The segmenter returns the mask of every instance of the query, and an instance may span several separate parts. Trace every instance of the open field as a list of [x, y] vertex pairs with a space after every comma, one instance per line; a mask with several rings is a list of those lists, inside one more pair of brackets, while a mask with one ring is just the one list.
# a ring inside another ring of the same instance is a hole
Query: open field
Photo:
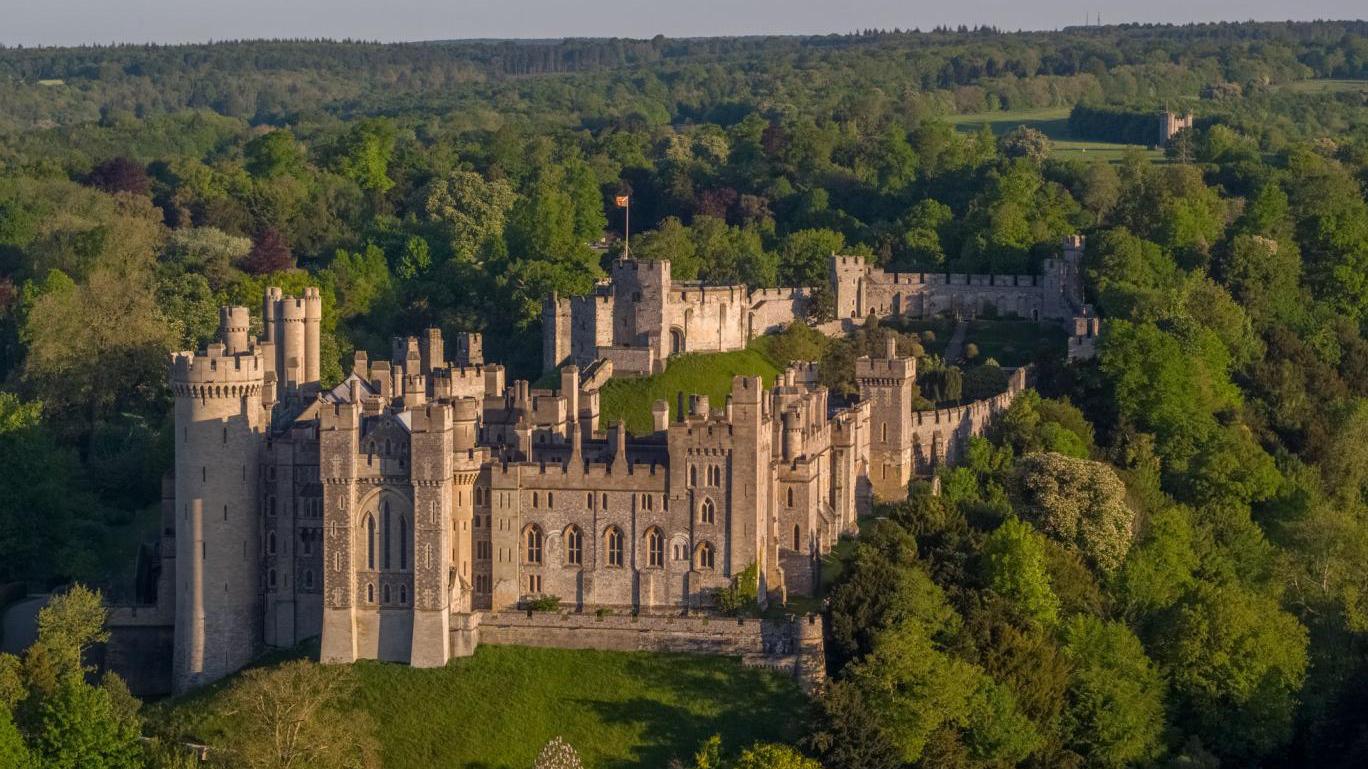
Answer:
[[[456, 660], [444, 668], [421, 670], [394, 664], [362, 662], [354, 666], [361, 683], [356, 703], [375, 720], [384, 769], [527, 769], [541, 747], [554, 736], [564, 737], [579, 753], [587, 769], [664, 768], [672, 758], [689, 759], [700, 743], [713, 734], [721, 735], [724, 750], [733, 753], [757, 740], [791, 742], [797, 738], [806, 699], [791, 679], [767, 670], [744, 667], [734, 658], [683, 655], [481, 646], [473, 657]], [[167, 705], [173, 718], [192, 736], [212, 746], [233, 728], [229, 716], [217, 708], [218, 697], [214, 693]]]
[[1307, 93], [1363, 92], [1368, 92], [1368, 79], [1313, 79], [1296, 81], [1282, 84], [1278, 87], [1284, 90]]
[[1021, 125], [1039, 130], [1051, 139], [1053, 146], [1052, 156], [1058, 159], [1097, 160], [1109, 162], [1118, 162], [1130, 148], [1140, 150], [1144, 156], [1152, 161], [1163, 160], [1163, 153], [1144, 146], [1077, 139], [1069, 130], [1068, 121], [1070, 107], [1057, 108], [1018, 110], [948, 116], [946, 120], [960, 130], [966, 132], [977, 132], [985, 123], [997, 135], [1002, 135]]
[[602, 389], [601, 416], [603, 423], [625, 420], [630, 432], [640, 435], [652, 433], [651, 405], [658, 399], [665, 399], [670, 405], [672, 419], [677, 417], [677, 393], [707, 395], [713, 408], [721, 408], [730, 390], [732, 378], [737, 375], [763, 375], [766, 386], [772, 385], [780, 369], [774, 362], [754, 348], [740, 351], [708, 354], [689, 354], [672, 357], [665, 372], [655, 376], [630, 379], [613, 379]]

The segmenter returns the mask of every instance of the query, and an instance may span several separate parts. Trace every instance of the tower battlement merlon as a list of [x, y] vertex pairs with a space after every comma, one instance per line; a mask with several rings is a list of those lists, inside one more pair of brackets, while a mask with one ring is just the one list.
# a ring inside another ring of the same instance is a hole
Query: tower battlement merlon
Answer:
[[237, 352], [229, 352], [223, 343], [214, 343], [207, 346], [206, 350], [198, 354], [188, 351], [173, 353], [171, 357], [170, 380], [172, 384], [240, 384], [261, 383], [266, 370], [262, 352], [257, 349], [247, 349]]

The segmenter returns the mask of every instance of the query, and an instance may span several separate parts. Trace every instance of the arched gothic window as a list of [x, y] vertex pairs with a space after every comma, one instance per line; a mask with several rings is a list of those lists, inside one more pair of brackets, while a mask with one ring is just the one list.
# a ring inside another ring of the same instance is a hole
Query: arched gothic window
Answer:
[[366, 522], [367, 544], [367, 569], [374, 570], [376, 566], [376, 525], [374, 516], [368, 514]]
[[794, 491], [791, 487], [787, 489], [787, 507], [794, 507]]
[[664, 563], [664, 550], [665, 538], [662, 532], [656, 528], [651, 528], [647, 533], [646, 539], [648, 560], [648, 567], [663, 567]]
[[697, 486], [697, 465], [691, 465], [689, 469], [689, 482], [690, 486]]
[[793, 531], [793, 548], [795, 551], [800, 550], [801, 536], [800, 526], [795, 523]]
[[267, 555], [275, 555], [277, 551], [277, 545], [275, 532], [267, 532], [266, 545]]
[[543, 538], [541, 529], [537, 526], [533, 525], [526, 528], [524, 537], [525, 545], [525, 561], [530, 564], [542, 564]]
[[565, 559], [567, 565], [576, 566], [583, 566], [583, 538], [582, 531], [576, 526], [572, 525], [565, 531]]
[[382, 585], [382, 602], [386, 604], [390, 603], [391, 599], [391, 591], [390, 586], [387, 582]]
[[697, 568], [710, 570], [715, 567], [715, 550], [713, 545], [709, 542], [703, 542], [698, 546], [697, 553], [696, 564]]
[[616, 527], [610, 527], [606, 533], [607, 564], [611, 567], [620, 567], [624, 565], [624, 537], [622, 531]]
[[275, 589], [277, 584], [277, 573], [275, 569], [269, 569], [268, 572], [268, 585], [270, 589]]
[[399, 587], [399, 603], [402, 605], [406, 605], [408, 602], [407, 590], [406, 585], [402, 584]]
[[374, 583], [367, 583], [367, 603], [375, 603], [374, 587]]
[[700, 508], [700, 522], [710, 524], [715, 523], [716, 515], [716, 510], [715, 505], [710, 498], [705, 498]]
[[408, 524], [405, 516], [401, 515], [399, 518], [399, 568], [403, 570], [408, 568]]

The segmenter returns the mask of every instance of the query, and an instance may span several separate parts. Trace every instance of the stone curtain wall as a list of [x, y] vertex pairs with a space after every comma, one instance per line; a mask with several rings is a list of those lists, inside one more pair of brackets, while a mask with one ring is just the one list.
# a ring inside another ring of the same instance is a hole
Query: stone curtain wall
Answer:
[[722, 618], [610, 615], [545, 612], [506, 612], [485, 612], [479, 624], [479, 643], [577, 649], [690, 653], [741, 657], [743, 664], [768, 667], [793, 676], [808, 693], [821, 686], [825, 678], [823, 622], [818, 614], [786, 620], [763, 620], [751, 618]]

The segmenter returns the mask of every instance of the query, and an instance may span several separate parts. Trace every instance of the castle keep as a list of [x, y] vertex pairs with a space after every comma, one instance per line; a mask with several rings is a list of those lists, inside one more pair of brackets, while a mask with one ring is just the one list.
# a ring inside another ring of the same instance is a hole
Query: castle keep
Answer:
[[[964, 445], [1026, 387], [1025, 370], [1013, 371], [1007, 392], [965, 406], [916, 411], [916, 359], [899, 356], [891, 340], [881, 355], [855, 361], [859, 397], [849, 404], [832, 403], [812, 364], [796, 363], [767, 388], [758, 377], [736, 377], [723, 404], [692, 395], [673, 421], [666, 401], [653, 404], [653, 432], [630, 437], [621, 425], [601, 425], [598, 397], [617, 360], [643, 360], [642, 370], [656, 370], [664, 338], [677, 350], [732, 349], [794, 314], [810, 294], [671, 284], [668, 263], [621, 263], [613, 281], [589, 298], [547, 301], [548, 313], [568, 308], [568, 326], [550, 317], [548, 363], [567, 353], [555, 389], [534, 389], [525, 381], [506, 382], [503, 366], [485, 362], [479, 334], [458, 334], [450, 360], [440, 330], [394, 340], [388, 361], [357, 353], [346, 379], [328, 390], [319, 384], [321, 300], [314, 288], [295, 298], [267, 289], [260, 338], [252, 338], [247, 308], [223, 308], [218, 339], [201, 352], [175, 353], [169, 371], [175, 402], [175, 466], [163, 506], [157, 606], [115, 610], [113, 629], [146, 638], [145, 657], [165, 627], [172, 641], [170, 686], [180, 692], [237, 671], [266, 646], [285, 647], [318, 636], [326, 663], [371, 658], [436, 667], [486, 641], [737, 652], [771, 658], [776, 649], [808, 648], [805, 667], [820, 659], [820, 626], [712, 628], [666, 619], [713, 604], [717, 590], [754, 565], [762, 595], [810, 594], [819, 585], [819, 558], [870, 509], [872, 499], [904, 497], [909, 481], [957, 459]], [[838, 304], [851, 314], [988, 302], [1040, 317], [1058, 317], [1074, 306], [1078, 255], [1067, 251], [1038, 282], [912, 281], [835, 257]], [[506, 610], [551, 595], [569, 609], [616, 610], [633, 621], [586, 626], [566, 615], [555, 623], [520, 620]]]

